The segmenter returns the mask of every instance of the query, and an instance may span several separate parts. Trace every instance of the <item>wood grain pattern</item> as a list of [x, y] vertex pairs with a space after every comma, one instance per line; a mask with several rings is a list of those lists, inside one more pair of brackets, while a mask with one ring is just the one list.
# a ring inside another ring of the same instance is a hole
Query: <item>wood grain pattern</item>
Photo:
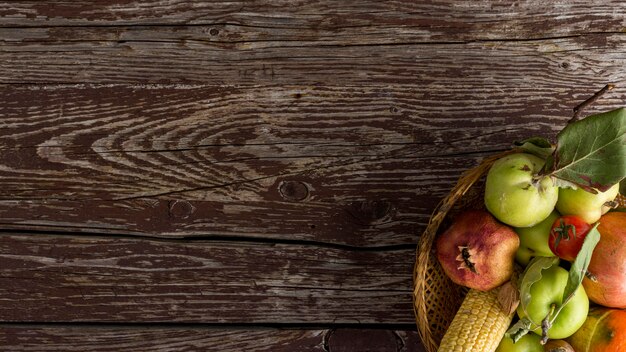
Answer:
[[44, 3], [37, 1], [22, 1], [0, 2], [0, 26], [24, 27], [39, 26], [76, 26], [147, 25], [156, 24], [197, 26], [210, 25], [216, 29], [241, 27], [241, 31], [258, 32], [261, 38], [279, 33], [287, 38], [310, 38], [321, 39], [339, 36], [353, 37], [384, 34], [392, 41], [399, 36], [411, 37], [421, 41], [450, 41], [505, 38], [522, 39], [568, 35], [593, 32], [621, 31], [626, 24], [626, 20], [622, 15], [626, 10], [626, 4], [617, 0], [572, 1], [560, 2], [527, 0], [494, 2], [485, 0], [468, 2], [448, 0], [428, 1], [378, 1], [370, 0], [355, 2], [288, 0], [190, 2], [174, 0], [155, 0], [151, 1], [119, 0], [71, 2], [55, 0]]
[[249, 242], [194, 241], [165, 241], [87, 236], [40, 236], [29, 234], [14, 235], [2, 234], [0, 238], [0, 320], [4, 322], [136, 322], [203, 323], [293, 323], [338, 324], [343, 323], [412, 324], [411, 276], [415, 252], [414, 248], [364, 251], [305, 245]]
[[208, 327], [183, 327], [109, 326], [43, 326], [5, 325], [0, 327], [0, 343], [3, 349], [17, 352], [22, 351], [34, 352], [55, 351], [105, 352], [132, 351], [160, 352], [173, 351], [239, 352], [244, 351], [273, 352], [344, 352], [348, 351], [397, 352], [423, 352], [416, 331], [404, 330], [360, 329], [347, 329], [343, 328], [330, 330], [310, 329], [288, 329]]
[[215, 41], [201, 29], [184, 27], [132, 27], [54, 28], [0, 29], [0, 38], [4, 38], [0, 56], [0, 83], [188, 83], [233, 86], [248, 85], [278, 85], [383, 86], [412, 85], [435, 93], [446, 86], [449, 94], [471, 86], [490, 93], [499, 90], [523, 90], [534, 86], [540, 94], [549, 89], [592, 85], [602, 82], [624, 80], [624, 33], [608, 33], [586, 34], [536, 40], [504, 40], [443, 43], [417, 43], [410, 38], [394, 43], [387, 40], [388, 35], [377, 38], [363, 38], [358, 35], [326, 40], [311, 39], [285, 40], [279, 36], [261, 41]]

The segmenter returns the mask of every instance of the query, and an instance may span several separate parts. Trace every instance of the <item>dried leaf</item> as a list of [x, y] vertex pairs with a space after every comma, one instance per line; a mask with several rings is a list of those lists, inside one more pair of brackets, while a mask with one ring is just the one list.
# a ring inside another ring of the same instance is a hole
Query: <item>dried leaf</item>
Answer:
[[501, 286], [498, 292], [498, 301], [502, 309], [505, 313], [510, 314], [514, 313], [520, 303], [520, 297], [519, 290], [515, 286], [511, 280]]

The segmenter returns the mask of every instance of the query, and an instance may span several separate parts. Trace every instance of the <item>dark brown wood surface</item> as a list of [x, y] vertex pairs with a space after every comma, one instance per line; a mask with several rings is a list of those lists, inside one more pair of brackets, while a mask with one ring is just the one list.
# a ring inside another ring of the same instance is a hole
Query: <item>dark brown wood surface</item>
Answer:
[[341, 328], [328, 330], [313, 329], [237, 328], [196, 326], [175, 328], [158, 326], [147, 328], [140, 328], [131, 325], [98, 327], [86, 326], [75, 327], [65, 326], [16, 326], [0, 328], [0, 343], [4, 346], [10, 346], [12, 351], [20, 352], [41, 351], [108, 351], [112, 352], [125, 351], [200, 351], [223, 352], [257, 351], [268, 352], [322, 352], [335, 351], [339, 352], [364, 351], [391, 352], [424, 352], [419, 343], [419, 338], [414, 330], [401, 330]]
[[553, 138], [572, 115], [572, 108], [611, 81], [618, 87], [587, 111], [600, 111], [623, 105], [626, 94], [626, 5], [620, 1], [239, 1], [219, 2], [110, 0], [102, 1], [0, 1], [0, 348], [12, 351], [244, 351], [423, 351], [414, 324], [411, 290], [415, 245], [436, 204], [450, 189], [462, 171], [477, 164], [484, 156], [509, 148], [513, 141], [537, 135]]
[[39, 236], [32, 234], [11, 235], [5, 234], [0, 246], [3, 269], [0, 279], [0, 297], [21, 304], [0, 306], [0, 315], [6, 321], [39, 322], [45, 321], [58, 322], [172, 322], [195, 323], [347, 323], [411, 324], [413, 320], [409, 294], [406, 289], [410, 284], [412, 273], [407, 262], [415, 252], [410, 248], [368, 251], [312, 245], [248, 242], [148, 240], [144, 239], [85, 236]]

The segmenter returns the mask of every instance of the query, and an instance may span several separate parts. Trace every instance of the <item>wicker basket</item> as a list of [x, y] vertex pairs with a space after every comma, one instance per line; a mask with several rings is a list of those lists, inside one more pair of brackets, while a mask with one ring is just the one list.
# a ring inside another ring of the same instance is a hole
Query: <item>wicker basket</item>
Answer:
[[[445, 229], [456, 213], [465, 208], [479, 209], [484, 208], [483, 199], [483, 191], [484, 177], [493, 163], [498, 159], [506, 155], [520, 151], [514, 149], [484, 159], [478, 166], [465, 172], [451, 191], [436, 208], [425, 231], [420, 238], [417, 251], [417, 257], [413, 274], [414, 289], [413, 293], [414, 309], [419, 334], [427, 352], [436, 352], [442, 338], [460, 306], [466, 293], [467, 289], [453, 283], [446, 275], [434, 255], [433, 243], [440, 229]], [[621, 207], [626, 207], [626, 198], [619, 194], [618, 199]]]

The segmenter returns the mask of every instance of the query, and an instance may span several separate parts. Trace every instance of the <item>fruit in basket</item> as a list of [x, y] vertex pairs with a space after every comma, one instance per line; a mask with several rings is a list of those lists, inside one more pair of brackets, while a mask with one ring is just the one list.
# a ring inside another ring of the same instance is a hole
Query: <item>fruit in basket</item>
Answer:
[[626, 351], [626, 311], [619, 309], [613, 309], [602, 307], [593, 307], [590, 311], [588, 316], [582, 327], [573, 335], [568, 340], [576, 352], [621, 352]]
[[[530, 287], [530, 291], [531, 299], [526, 307], [520, 305], [517, 310], [519, 318], [529, 318], [535, 327], [532, 331], [542, 336], [541, 325], [545, 317], [549, 315], [553, 306], [559, 306], [562, 302], [569, 275], [568, 271], [555, 264], [549, 267], [541, 272], [541, 278]], [[587, 316], [589, 305], [589, 301], [586, 293], [582, 286], [579, 286], [569, 301], [564, 305], [547, 332], [547, 337], [554, 339], [562, 339], [570, 336], [583, 325]]]
[[539, 223], [531, 227], [514, 228], [515, 232], [520, 236], [520, 246], [516, 253], [516, 261], [521, 265], [526, 266], [532, 257], [542, 256], [547, 257], [554, 255], [549, 246], [549, 236], [553, 223], [559, 218], [559, 214], [557, 212], [553, 211], [548, 217]]
[[505, 337], [501, 340], [499, 345], [495, 352], [544, 352], [544, 347], [540, 342], [541, 338], [534, 334], [527, 334], [522, 337], [517, 342], [513, 342], [512, 338]]
[[616, 197], [619, 191], [619, 184], [616, 184], [605, 192], [599, 192], [595, 194], [587, 191], [581, 188], [574, 189], [570, 188], [561, 188], [559, 191], [559, 196], [556, 207], [559, 212], [564, 215], [578, 215], [586, 222], [591, 224], [597, 222], [601, 216], [610, 210], [610, 207], [605, 205], [605, 203], [613, 201]]
[[594, 302], [607, 307], [620, 308], [626, 308], [626, 212], [609, 212], [601, 217], [598, 229], [601, 235], [600, 240], [593, 253], [588, 269], [589, 275], [583, 281], [583, 285], [591, 300]]
[[591, 230], [592, 226], [586, 222], [580, 217], [575, 215], [566, 215], [559, 218], [554, 222], [550, 231], [549, 242], [549, 247], [552, 252], [553, 253], [560, 258], [569, 261], [573, 261], [580, 250], [587, 233]]
[[558, 196], [558, 189], [550, 177], [536, 177], [544, 165], [544, 160], [534, 155], [526, 153], [516, 153], [504, 157], [496, 161], [490, 169], [487, 175], [485, 187], [485, 204], [487, 208], [497, 219], [506, 224], [516, 227], [530, 227], [544, 220], [554, 209]]
[[484, 291], [500, 286], [510, 278], [513, 272], [514, 262], [514, 257], [519, 245], [519, 237], [511, 228], [496, 221], [494, 217], [486, 211], [476, 210], [468, 210], [458, 215], [449, 228], [438, 237], [436, 244], [437, 257], [445, 272], [452, 281], [460, 285]]
[[[485, 206], [504, 222], [517, 219], [529, 223], [539, 223], [542, 219], [537, 214], [541, 209], [542, 197], [555, 187], [576, 187], [606, 191], [613, 185], [626, 177], [626, 109], [620, 109], [597, 115], [570, 124], [558, 134], [556, 145], [540, 138], [518, 144], [515, 152], [523, 151], [531, 156], [521, 156], [527, 160], [534, 158], [545, 162], [539, 171], [531, 171], [522, 177], [529, 186], [519, 186], [515, 177], [506, 178], [527, 170], [500, 170], [505, 177], [490, 177], [484, 197]], [[530, 331], [541, 334], [540, 324], [544, 323], [544, 331], [551, 336], [542, 336], [542, 343], [549, 337], [556, 338], [560, 330], [576, 330], [580, 315], [584, 323], [589, 303], [581, 284], [594, 248], [601, 235], [594, 227], [588, 234], [577, 258], [571, 264], [562, 262], [571, 268], [569, 274], [556, 263], [554, 271], [562, 270], [557, 279], [549, 277], [550, 271], [543, 275], [545, 280], [541, 281], [542, 272], [558, 261], [558, 257], [536, 257], [530, 263], [519, 285], [520, 303], [526, 316], [516, 321], [506, 333], [516, 341]], [[441, 329], [449, 320], [449, 313], [444, 311], [440, 303], [459, 288], [445, 280], [435, 280], [427, 276], [433, 268], [430, 254], [437, 239], [437, 231], [443, 219], [461, 197], [461, 204], [473, 204], [474, 200], [467, 191], [494, 161], [494, 157], [485, 160], [480, 166], [465, 173], [432, 217], [420, 247], [415, 278], [415, 299], [418, 316], [420, 331], [424, 333], [424, 342], [430, 352], [438, 346], [437, 339]], [[494, 329], [485, 318], [484, 297], [480, 303], [467, 307], [465, 300], [445, 335], [439, 351], [494, 351], [502, 337], [501, 333], [493, 334]], [[490, 293], [494, 290], [484, 292], [471, 289], [468, 297], [478, 293]], [[497, 173], [495, 167], [490, 170], [492, 176]], [[544, 182], [549, 186], [552, 181], [552, 187], [541, 187]], [[553, 210], [548, 207], [545, 217]], [[463, 262], [469, 258], [461, 256]], [[541, 270], [527, 270], [535, 267]]]
[[573, 348], [567, 341], [563, 340], [549, 340], [544, 346], [542, 351], [549, 352], [576, 352]]

